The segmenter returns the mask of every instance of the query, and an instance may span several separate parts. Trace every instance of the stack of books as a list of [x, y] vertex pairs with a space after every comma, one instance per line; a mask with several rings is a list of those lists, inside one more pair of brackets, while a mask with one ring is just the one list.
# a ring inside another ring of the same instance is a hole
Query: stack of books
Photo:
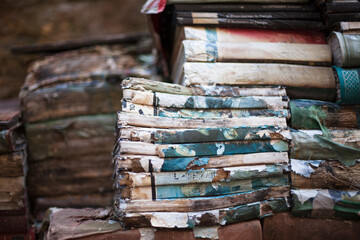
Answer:
[[[187, 4], [177, 4], [178, 1], [168, 1], [162, 12], [150, 17], [154, 26], [153, 30], [158, 39], [157, 47], [170, 73], [171, 82], [188, 86], [195, 85], [250, 86], [286, 86], [289, 98], [306, 98], [333, 101], [336, 95], [336, 86], [334, 77], [331, 67], [331, 50], [326, 41], [319, 12], [313, 3], [304, 3], [304, 1], [281, 1], [282, 5], [277, 1], [256, 1], [257, 4], [243, 3], [221, 3], [195, 4], [199, 1], [186, 1]], [[150, 11], [145, 4], [144, 12]], [[150, 1], [155, 5], [159, 1]], [[158, 17], [162, 20], [159, 25]]]
[[[287, 153], [289, 133], [286, 122], [288, 101], [283, 89], [261, 88], [269, 95], [255, 96], [254, 92], [249, 96], [242, 96], [242, 89], [228, 87], [227, 92], [215, 87], [207, 87], [205, 92], [200, 88], [163, 83], [159, 83], [141, 79], [129, 79], [123, 81], [123, 110], [118, 113], [118, 138], [113, 155], [115, 171], [115, 214], [126, 227], [137, 227], [190, 228], [206, 225], [224, 225], [257, 218], [278, 212], [289, 210], [287, 199], [289, 195], [289, 187], [288, 176], [283, 172], [287, 169], [288, 157]], [[224, 93], [228, 97], [218, 96], [219, 92]], [[167, 112], [175, 114], [164, 116]]]

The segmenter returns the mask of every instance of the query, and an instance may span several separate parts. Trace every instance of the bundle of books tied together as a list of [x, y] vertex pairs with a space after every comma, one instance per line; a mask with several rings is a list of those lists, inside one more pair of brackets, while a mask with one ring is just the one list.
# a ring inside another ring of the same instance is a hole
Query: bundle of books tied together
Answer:
[[288, 211], [289, 182], [288, 177], [284, 172], [287, 168], [288, 158], [287, 154], [289, 133], [287, 129], [286, 118], [288, 114], [288, 101], [283, 88], [252, 88], [230, 87], [225, 91], [218, 87], [207, 86], [205, 91], [200, 87], [186, 87], [179, 85], [155, 82], [143, 79], [128, 79], [123, 81], [123, 104], [122, 111], [118, 113], [118, 140], [114, 149], [115, 183], [115, 212], [117, 216], [126, 227], [142, 227], [146, 226], [170, 228], [190, 228], [206, 225], [223, 225], [256, 218], [277, 212]]
[[150, 67], [139, 60], [135, 42], [127, 45], [119, 44], [88, 47], [56, 54], [37, 61], [30, 67], [27, 78], [20, 94], [29, 148], [29, 190], [34, 212], [40, 219], [43, 212], [48, 208], [53, 206], [62, 207], [87, 207], [110, 206], [112, 202], [111, 165], [111, 152], [115, 139], [114, 127], [116, 120], [115, 113], [121, 106], [121, 90], [120, 83], [126, 76], [135, 76], [150, 77]]
[[13, 99], [9, 100], [1, 100], [0, 105], [0, 195], [1, 199], [0, 204], [0, 237], [13, 233], [27, 233], [29, 230], [29, 208], [26, 184], [27, 168], [26, 141], [23, 127], [21, 121], [20, 104], [17, 99]]

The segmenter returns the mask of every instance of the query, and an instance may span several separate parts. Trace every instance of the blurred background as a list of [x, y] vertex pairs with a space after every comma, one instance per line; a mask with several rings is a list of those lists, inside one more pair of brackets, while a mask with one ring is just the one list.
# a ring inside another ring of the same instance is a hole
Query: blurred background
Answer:
[[140, 14], [140, 9], [145, 0], [2, 0], [0, 3], [0, 91], [0, 99], [17, 97], [26, 75], [27, 67], [30, 61], [39, 56], [37, 55], [11, 54], [11, 47], [15, 46], [63, 41], [114, 34], [147, 30], [147, 27], [144, 15]]

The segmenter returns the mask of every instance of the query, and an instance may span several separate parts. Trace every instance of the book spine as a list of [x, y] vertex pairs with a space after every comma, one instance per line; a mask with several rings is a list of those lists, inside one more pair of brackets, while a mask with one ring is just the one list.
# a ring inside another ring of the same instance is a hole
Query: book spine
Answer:
[[330, 47], [326, 44], [302, 44], [284, 43], [250, 42], [243, 43], [231, 42], [218, 42], [186, 40], [183, 41], [185, 61], [188, 62], [260, 62], [283, 63], [290, 63], [297, 64], [330, 66], [332, 56]]
[[228, 142], [200, 143], [176, 144], [156, 144], [128, 141], [120, 141], [120, 153], [132, 154], [153, 155], [161, 157], [183, 157], [206, 156], [214, 156], [227, 155], [251, 153], [262, 152], [284, 152], [288, 151], [288, 143], [281, 140], [273, 140], [269, 141], [250, 141]]
[[268, 164], [287, 164], [289, 161], [287, 152], [268, 152], [264, 153], [241, 154], [212, 157], [195, 157], [173, 158], [160, 158], [156, 156], [134, 155], [126, 155], [116, 156], [113, 161], [119, 172], [124, 170], [134, 172], [150, 172], [150, 165], [152, 166], [152, 170], [156, 172], [166, 172], [181, 171], [205, 169], [230, 167], [245, 166]]
[[[254, 190], [261, 189], [269, 187], [280, 187], [289, 185], [287, 176], [278, 177], [258, 178], [237, 180], [228, 182], [206, 183], [171, 185], [150, 186], [146, 187], [137, 187], [126, 189], [125, 187], [124, 191], [129, 191], [129, 199], [154, 199], [183, 198], [202, 197], [226, 195], [230, 194], [246, 192]], [[125, 194], [121, 197], [127, 197]]]
[[238, 97], [239, 98], [231, 97], [222, 97], [200, 96], [196, 96], [176, 95], [164, 93], [156, 93], [128, 90], [124, 90], [124, 100], [128, 101], [133, 104], [139, 104], [160, 107], [194, 109], [269, 109], [276, 110], [283, 109], [288, 107], [288, 100], [286, 97], [268, 96], [261, 96]]
[[318, 31], [308, 30], [283, 30], [285, 29], [277, 30], [260, 29], [228, 28], [219, 28], [197, 27], [186, 26], [183, 30], [185, 34], [185, 40], [199, 40], [206, 41], [229, 42], [271, 42], [294, 43], [326, 44], [326, 40], [325, 36], [322, 32]]
[[117, 179], [118, 185], [125, 185], [128, 187], [139, 187], [150, 186], [175, 185], [199, 183], [211, 183], [256, 178], [277, 177], [281, 177], [286, 167], [285, 165], [259, 165], [255, 166], [233, 167], [231, 168], [217, 169], [199, 170], [175, 172], [145, 173], [134, 173], [130, 172], [120, 173]]
[[122, 139], [126, 139], [132, 141], [137, 141], [153, 143], [186, 143], [209, 142], [231, 141], [254, 140], [287, 140], [290, 135], [289, 130], [280, 130], [274, 127], [262, 128], [249, 128], [245, 127], [241, 128], [211, 128], [189, 129], [180, 129], [176, 131], [164, 129], [160, 130], [156, 130], [144, 128], [130, 127], [122, 127], [119, 136]]
[[317, 21], [289, 20], [278, 20], [270, 19], [272, 20], [262, 19], [237, 19], [215, 18], [192, 18], [176, 17], [177, 24], [182, 25], [206, 26], [227, 27], [247, 28], [264, 29], [295, 29], [318, 30], [323, 30], [323, 26], [321, 21]]
[[326, 102], [313, 100], [307, 100], [299, 99], [297, 100], [292, 100], [290, 103], [290, 107], [292, 115], [291, 118], [291, 127], [297, 129], [321, 129], [322, 127], [353, 128], [359, 128], [359, 122], [360, 110], [359, 106], [350, 106], [346, 107], [335, 104], [330, 102]]
[[116, 84], [111, 84], [104, 81], [94, 84], [84, 83], [76, 84], [76, 86], [70, 84], [66, 85], [61, 88], [57, 87], [50, 87], [30, 92], [22, 97], [22, 101], [24, 112], [24, 118], [27, 123], [52, 120], [69, 117], [75, 117], [80, 115], [103, 114], [116, 112], [116, 110], [121, 109], [121, 104], [118, 100], [122, 95], [121, 88], [118, 83]]
[[155, 201], [151, 200], [125, 200], [120, 198], [120, 196], [115, 198], [115, 209], [119, 212], [135, 213], [142, 212], [189, 212], [204, 211], [224, 208], [267, 200], [278, 198], [288, 198], [290, 195], [290, 191], [288, 186], [283, 187], [274, 187], [266, 188], [230, 195], [212, 197], [188, 198], [168, 200], [164, 199]]
[[320, 14], [315, 12], [280, 12], [282, 11], [276, 12], [248, 12], [244, 13], [238, 12], [230, 12], [232, 11], [224, 12], [213, 11], [209, 12], [198, 12], [194, 11], [188, 12], [184, 12], [176, 11], [176, 17], [185, 18], [215, 18], [238, 19], [296, 19], [311, 20], [315, 20], [320, 19]]
[[301, 160], [291, 159], [291, 173], [292, 187], [300, 189], [328, 189], [326, 188], [342, 190], [360, 189], [360, 182], [356, 179], [359, 179], [360, 175], [360, 164], [358, 163], [353, 166], [349, 167], [344, 167], [344, 165], [337, 161], [313, 160], [310, 161], [306, 160]]
[[268, 117], [260, 117], [231, 118], [213, 119], [198, 119], [190, 118], [192, 119], [178, 118], [161, 117], [153, 116], [147, 116], [147, 121], [143, 121], [143, 116], [139, 114], [131, 114], [120, 112], [118, 112], [117, 117], [117, 122], [118, 126], [125, 125], [142, 127], [165, 128], [174, 129], [191, 128], [203, 128], [216, 127], [220, 126], [227, 127], [241, 126], [248, 127], [274, 126], [281, 128], [287, 128], [286, 118]]
[[280, 212], [284, 212], [289, 211], [289, 207], [287, 205], [287, 199], [283, 198], [276, 198], [272, 200], [237, 206], [237, 207], [202, 212], [182, 213], [171, 212], [169, 213], [160, 212], [146, 213], [131, 213], [121, 216], [119, 216], [123, 222], [125, 226], [145, 227], [178, 228], [192, 228], [206, 224], [215, 225], [226, 225], [267, 216]]
[[296, 87], [329, 88], [335, 89], [336, 87], [334, 75], [332, 69], [328, 67], [318, 67], [304, 66], [285, 64], [260, 64], [238, 63], [184, 63], [184, 76], [185, 84], [189, 86], [202, 84], [209, 85], [213, 84], [226, 85], [280, 85]]
[[196, 109], [174, 108], [157, 107], [146, 105], [134, 104], [130, 102], [122, 101], [123, 105], [122, 110], [124, 113], [135, 114], [150, 116], [158, 116], [164, 118], [185, 118], [189, 119], [193, 118], [197, 119], [226, 118], [233, 118], [262, 117], [290, 118], [290, 112], [286, 109], [278, 109], [274, 110], [270, 109], [209, 109], [203, 109], [200, 111]]

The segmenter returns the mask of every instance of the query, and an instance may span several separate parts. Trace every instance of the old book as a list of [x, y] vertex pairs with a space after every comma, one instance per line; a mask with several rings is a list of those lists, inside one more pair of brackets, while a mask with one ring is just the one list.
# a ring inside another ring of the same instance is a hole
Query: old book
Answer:
[[333, 24], [337, 22], [352, 22], [352, 21], [356, 22], [360, 21], [360, 13], [356, 11], [352, 13], [344, 13], [328, 14], [325, 19], [325, 23], [330, 26]]
[[286, 92], [284, 88], [280, 86], [259, 86], [255, 87], [231, 86], [220, 86], [194, 85], [187, 87], [181, 85], [173, 84], [162, 82], [157, 82], [145, 79], [137, 78], [128, 78], [122, 81], [122, 88], [140, 91], [146, 91], [166, 93], [170, 94], [185, 95], [205, 96], [226, 97], [235, 97], [258, 96], [286, 96]]
[[176, 82], [183, 82], [186, 86], [203, 84], [210, 85], [214, 84], [223, 85], [280, 85], [306, 88], [335, 89], [336, 87], [334, 76], [331, 68], [325, 67], [320, 67], [304, 66], [285, 64], [261, 64], [239, 63], [184, 63], [183, 78], [173, 79]]
[[360, 218], [358, 214], [359, 210], [360, 196], [360, 191], [346, 191], [327, 189], [322, 190], [314, 189], [305, 189], [303, 190], [291, 190], [292, 197], [294, 202], [291, 213], [295, 216], [303, 217], [320, 218], [339, 218], [353, 220], [357, 220]]
[[[256, 29], [234, 28], [220, 28], [192, 26], [177, 26], [174, 36], [173, 48], [168, 50], [172, 52], [172, 62], [175, 61], [177, 54], [176, 50], [182, 48], [182, 40], [193, 40], [209, 42], [242, 44], [247, 43], [286, 43], [309, 44], [326, 44], [325, 35], [319, 31], [309, 30], [288, 30], [280, 29], [282, 30]], [[203, 3], [202, 6], [206, 6]]]
[[289, 63], [309, 65], [331, 65], [331, 50], [327, 44], [282, 43], [262, 42], [217, 42], [193, 40], [183, 40], [177, 55], [176, 59], [173, 59], [172, 67], [176, 72], [176, 66], [180, 65], [184, 62], [261, 62], [284, 63]]
[[235, 19], [221, 18], [222, 17], [216, 18], [194, 18], [176, 17], [176, 23], [180, 25], [208, 26], [213, 27], [229, 27], [244, 28], [267, 29], [295, 29], [318, 30], [323, 30], [323, 26], [321, 21], [307, 20], [309, 21], [301, 20], [291, 20], [287, 19], [283, 20], [271, 19], [239, 19], [233, 18]]
[[321, 131], [314, 130], [294, 131], [291, 132], [292, 140], [292, 145], [290, 153], [290, 158], [305, 160], [339, 160], [343, 164], [347, 166], [351, 166], [355, 164], [356, 160], [360, 158], [360, 145], [359, 139], [360, 135], [360, 131], [347, 129], [348, 130], [334, 130], [324, 133]]
[[291, 127], [297, 129], [320, 129], [324, 127], [329, 128], [333, 127], [340, 128], [359, 128], [359, 124], [360, 106], [355, 105], [353, 106], [341, 106], [334, 103], [312, 100], [299, 99], [290, 101], [291, 117]]
[[205, 4], [195, 3], [190, 4], [175, 4], [174, 9], [177, 12], [184, 11], [207, 12], [215, 11], [222, 12], [247, 12], [251, 11], [268, 12], [276, 12], [280, 11], [287, 12], [315, 12], [317, 11], [316, 7], [312, 4], [277, 4], [271, 3], [271, 4], [237, 3], [228, 3], [224, 4], [218, 3]]
[[342, 13], [355, 13], [360, 11], [360, 3], [356, 1], [351, 2], [349, 1], [342, 1], [344, 2], [339, 2], [325, 3], [325, 7], [324, 5], [326, 15], [327, 14]]
[[[134, 32], [106, 35], [95, 37], [89, 37], [73, 39], [69, 40], [52, 42], [31, 44], [16, 46], [11, 46], [11, 53], [18, 54], [41, 54], [61, 52], [76, 49], [84, 48], [99, 45], [108, 45], [108, 46], [117, 44], [132, 45], [136, 45], [140, 41], [147, 40], [149, 34], [145, 31], [138, 31]], [[142, 46], [139, 48], [143, 51], [148, 48]]]
[[[139, 69], [139, 63], [136, 59], [136, 56], [129, 54], [124, 54], [126, 47], [119, 45], [114, 46], [110, 46], [94, 47], [65, 52], [56, 54], [35, 62], [30, 66], [28, 74], [21, 92], [20, 97], [25, 97], [28, 93], [38, 89], [55, 87], [65, 83], [74, 83], [89, 82], [89, 80], [99, 81], [110, 80], [117, 81], [120, 79], [124, 78], [124, 71], [130, 72], [130, 76], [150, 77], [148, 74], [140, 74], [145, 72]], [[139, 73], [136, 74], [136, 69]]]
[[149, 212], [183, 212], [206, 211], [251, 203], [266, 200], [283, 197], [286, 198], [290, 196], [289, 186], [285, 186], [281, 187], [270, 187], [236, 194], [212, 197], [205, 197], [185, 198], [173, 199], [151, 200], [126, 200], [116, 196], [115, 203], [115, 209], [120, 215], [122, 211], [128, 213]]
[[359, 88], [360, 84], [360, 68], [353, 69], [345, 68], [341, 68], [334, 66], [335, 70], [335, 76], [337, 84], [337, 102], [343, 105], [354, 104], [360, 104], [360, 92]]
[[215, 128], [182, 129], [172, 130], [174, 129], [163, 129], [143, 128], [124, 126], [119, 129], [119, 138], [133, 141], [137, 141], [155, 143], [186, 143], [207, 142], [230, 141], [253, 140], [287, 140], [290, 136], [289, 130], [283, 130], [273, 127], [253, 128], [245, 127], [223, 128], [224, 127]]
[[195, 170], [190, 171], [168, 172], [142, 173], [122, 172], [115, 179], [118, 185], [130, 187], [134, 188], [139, 187], [174, 185], [201, 183], [217, 183], [233, 181], [245, 179], [276, 177], [283, 177], [283, 172], [287, 169], [287, 165], [256, 165], [252, 166], [231, 167], [219, 169]]
[[113, 128], [115, 123], [115, 116], [111, 114], [103, 114], [101, 115], [94, 115], [74, 117], [39, 123], [31, 123], [26, 125], [26, 131], [28, 140], [29, 154], [32, 162], [49, 158], [62, 158], [79, 156], [93, 154], [110, 152], [115, 139]]
[[221, 12], [216, 10], [204, 12], [198, 12], [194, 10], [192, 11], [179, 11], [175, 10], [176, 17], [185, 18], [194, 18], [192, 19], [201, 18], [209, 18], [209, 19], [213, 18], [218, 19], [216, 18], [235, 19], [289, 19], [296, 20], [294, 19], [301, 20], [319, 20], [321, 15], [317, 12], [285, 12], [279, 11], [273, 12], [261, 11], [257, 10], [244, 12], [237, 12], [231, 11]]
[[140, 77], [150, 77], [150, 67], [143, 64], [137, 59], [137, 54], [132, 49], [131, 44], [127, 45], [116, 44], [112, 45], [83, 48], [76, 50], [59, 53], [34, 62], [29, 69], [28, 74], [20, 94], [24, 116], [27, 122], [36, 122], [90, 114], [111, 113], [122, 107], [118, 101], [121, 90], [119, 84], [126, 76]]
[[360, 32], [360, 23], [359, 21], [357, 22], [340, 22], [334, 23], [331, 27], [330, 25], [331, 30], [344, 33], [351, 34], [359, 34]]
[[15, 99], [10, 99], [8, 100], [1, 100], [0, 107], [0, 154], [5, 154], [10, 153], [16, 151], [20, 151], [25, 148], [26, 142], [21, 122], [21, 116], [20, 109], [19, 100]]
[[175, 199], [184, 198], [203, 197], [227, 195], [231, 194], [248, 192], [249, 191], [272, 187], [285, 187], [289, 185], [288, 178], [287, 176], [278, 176], [276, 177], [270, 177], [246, 179], [236, 180], [227, 182], [205, 183], [191, 183], [175, 185], [163, 185], [155, 186], [157, 185], [138, 187], [128, 187], [117, 184], [117, 191], [122, 198], [128, 198], [132, 200], [141, 199], [170, 199], [177, 198]]
[[123, 98], [127, 101], [134, 104], [139, 104], [160, 107], [185, 108], [190, 109], [267, 109], [276, 110], [283, 109], [288, 107], [288, 99], [285, 97], [268, 96], [230, 97], [195, 96], [179, 95], [170, 94], [158, 92], [152, 92], [136, 91], [128, 89], [123, 90]]
[[279, 212], [289, 211], [286, 198], [275, 198], [272, 200], [252, 203], [233, 207], [207, 211], [182, 213], [174, 212], [156, 212], [134, 213], [127, 213], [119, 217], [126, 227], [142, 227], [179, 228], [192, 228], [205, 225], [225, 225], [259, 218]]
[[119, 109], [121, 109], [121, 102], [118, 100], [121, 99], [121, 88], [119, 84], [121, 81], [121, 77], [115, 81], [109, 76], [108, 80], [94, 79], [90, 82], [73, 83], [67, 84], [66, 83], [51, 87], [41, 88], [27, 93], [22, 96], [22, 106], [24, 117], [27, 123], [32, 122], [46, 121], [54, 119], [58, 119], [83, 115], [109, 113], [115, 112]]
[[190, 128], [205, 128], [222, 126], [225, 127], [237, 127], [241, 126], [246, 127], [273, 126], [283, 128], [287, 127], [286, 118], [268, 117], [257, 117], [235, 118], [196, 119], [190, 119], [174, 118], [151, 116], [146, 116], [147, 122], [143, 121], [144, 116], [137, 114], [131, 114], [119, 112], [117, 114], [117, 122], [118, 126], [122, 125], [126, 125], [142, 127], [163, 128], [173, 128], [177, 129]]
[[[256, 117], [266, 117], [289, 118], [291, 113], [286, 109], [259, 109], [255, 108], [251, 109], [246, 108], [234, 109], [227, 108], [223, 109], [205, 109], [183, 108], [173, 108], [161, 107], [146, 105], [134, 104], [123, 99], [122, 104], [122, 110], [124, 113], [144, 115], [145, 116], [157, 116], [165, 118], [181, 118], [196, 119], [203, 118], [201, 119], [222, 118], [245, 118], [250, 117], [254, 119], [254, 121]], [[257, 98], [255, 97], [248, 97], [251, 98]], [[210, 104], [214, 104], [211, 101]]]
[[[206, 27], [184, 26], [178, 26], [176, 30], [175, 37], [176, 41], [173, 49], [179, 49], [181, 41], [186, 40], [216, 41], [219, 42], [236, 42], [240, 43], [249, 42], [268, 42], [299, 43], [326, 44], [325, 35], [319, 31], [309, 30], [280, 30], [254, 29], [232, 28], [210, 28]], [[203, 7], [207, 5], [202, 4]]]
[[278, 140], [263, 141], [257, 140], [255, 141], [233, 141], [205, 143], [196, 143], [174, 144], [155, 144], [132, 141], [118, 141], [115, 152], [121, 154], [146, 155], [150, 155], [162, 157], [184, 157], [207, 156], [214, 156], [227, 155], [251, 153], [262, 152], [284, 152], [288, 151], [288, 144], [286, 141]]
[[350, 167], [345, 166], [337, 161], [313, 160], [303, 160], [291, 159], [291, 183], [292, 188], [301, 189], [326, 189], [351, 190], [360, 190], [360, 163], [356, 163], [356, 164]]
[[348, 34], [337, 32], [333, 32], [329, 38], [329, 44], [331, 48], [333, 55], [333, 62], [335, 66], [342, 67], [356, 67], [360, 66], [360, 34]]
[[4, 154], [0, 155], [0, 177], [18, 177], [25, 176], [27, 172], [28, 167], [27, 164], [27, 159], [26, 152], [24, 151], [20, 151], [11, 153], [7, 154]]
[[2, 99], [0, 103], [0, 131], [7, 130], [8, 130], [15, 126], [19, 123], [21, 117], [20, 108], [20, 101], [17, 99]]
[[136, 155], [129, 155], [123, 154], [115, 156], [113, 160], [116, 173], [117, 172], [123, 171], [140, 172], [148, 172], [152, 171], [159, 172], [184, 171], [216, 168], [220, 168], [242, 166], [246, 166], [266, 164], [287, 164], [289, 161], [287, 152], [268, 152], [264, 153], [240, 154], [211, 157], [195, 157], [173, 158], [160, 158], [156, 156]]
[[[345, 239], [352, 240], [357, 240], [360, 233], [360, 223], [357, 221], [348, 221], [332, 219], [320, 219], [300, 218], [291, 216], [289, 213], [277, 213], [275, 215], [265, 218], [263, 224], [263, 239], [267, 240], [286, 239], [301, 240], [305, 239], [320, 240], [326, 239], [331, 240]], [[298, 231], [294, 231], [294, 229], [302, 229]]]

